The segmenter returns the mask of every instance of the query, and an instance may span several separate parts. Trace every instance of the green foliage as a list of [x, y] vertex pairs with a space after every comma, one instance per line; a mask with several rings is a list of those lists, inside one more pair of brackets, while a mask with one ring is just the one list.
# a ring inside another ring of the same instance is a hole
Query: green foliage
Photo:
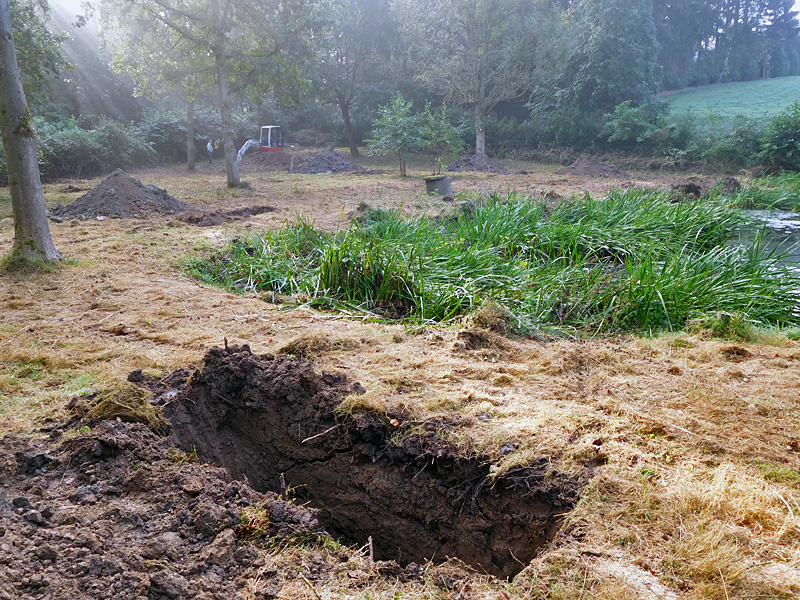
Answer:
[[[659, 81], [659, 68], [657, 62], [657, 44], [650, 0], [579, 0], [565, 13], [561, 23], [548, 23], [553, 32], [549, 35], [547, 59], [536, 71], [531, 103], [532, 119], [544, 140], [586, 148], [596, 140], [603, 116], [625, 101], [633, 102], [628, 108], [646, 102], [656, 91]], [[641, 125], [644, 116], [636, 116]]]
[[41, 156], [41, 168], [44, 175], [51, 177], [93, 175], [110, 171], [116, 168], [125, 168], [137, 165], [148, 164], [154, 157], [154, 151], [134, 128], [102, 116], [91, 129], [84, 129], [75, 119], [66, 119], [51, 121], [36, 118], [37, 143]]
[[37, 105], [47, 100], [49, 89], [48, 85], [51, 76], [58, 74], [67, 69], [68, 65], [59, 48], [66, 38], [64, 33], [53, 33], [48, 25], [51, 18], [49, 6], [46, 0], [11, 0], [9, 4], [11, 15], [16, 54], [27, 99], [30, 104]]
[[439, 174], [443, 171], [449, 161], [462, 153], [466, 146], [462, 134], [465, 126], [453, 126], [451, 122], [451, 113], [443, 106], [437, 111], [432, 111], [430, 104], [426, 104], [425, 108], [421, 117], [421, 123], [422, 135], [425, 141], [424, 150], [432, 155], [433, 161], [433, 175]]
[[605, 122], [601, 131], [601, 135], [611, 147], [621, 150], [648, 153], [661, 153], [674, 146], [673, 141], [673, 129], [667, 121], [669, 114], [669, 106], [662, 102], [650, 101], [635, 106], [629, 99], [615, 106], [613, 112], [606, 116]]
[[423, 136], [423, 121], [421, 115], [413, 112], [412, 102], [404, 99], [402, 95], [398, 93], [392, 99], [390, 103], [380, 109], [377, 121], [373, 125], [372, 138], [366, 142], [370, 148], [381, 153], [395, 153], [399, 160], [401, 176], [406, 176], [406, 163], [408, 154], [422, 151], [426, 146], [426, 141]]
[[729, 133], [717, 136], [713, 135], [705, 138], [698, 138], [694, 143], [694, 150], [699, 154], [700, 158], [710, 164], [724, 168], [739, 168], [751, 165], [758, 161], [763, 129], [760, 123], [755, 121], [747, 121], [733, 128]]
[[451, 115], [444, 106], [435, 112], [428, 103], [422, 112], [413, 112], [413, 103], [398, 93], [394, 96], [389, 104], [381, 108], [377, 121], [373, 124], [372, 139], [367, 142], [370, 148], [377, 152], [398, 154], [401, 175], [406, 176], [406, 163], [409, 153], [430, 152], [434, 160], [434, 173], [440, 172], [450, 158], [461, 153], [465, 145], [462, 136], [463, 126], [453, 126], [450, 121]]
[[761, 143], [763, 159], [773, 168], [800, 171], [800, 102], [795, 102], [784, 111], [772, 120], [766, 130]]
[[275, 291], [318, 306], [368, 312], [383, 318], [402, 318], [422, 322], [447, 320], [483, 306], [503, 306], [511, 323], [519, 332], [547, 328], [595, 331], [653, 331], [682, 328], [687, 321], [723, 312], [739, 315], [746, 323], [799, 324], [794, 293], [800, 283], [797, 277], [779, 266], [779, 257], [762, 252], [758, 239], [750, 248], [728, 246], [727, 239], [742, 224], [743, 216], [720, 200], [673, 203], [667, 195], [638, 190], [617, 191], [597, 201], [589, 197], [548, 209], [537, 197], [495, 196], [444, 221], [424, 217], [408, 221], [393, 212], [374, 211], [344, 233], [326, 234], [301, 221], [276, 232], [232, 241], [228, 247], [208, 258], [191, 260], [190, 271], [204, 280], [245, 291]]
[[734, 206], [747, 209], [774, 209], [800, 211], [800, 172], [785, 172], [777, 176], [764, 176], [753, 179], [748, 185], [743, 187], [727, 200]]

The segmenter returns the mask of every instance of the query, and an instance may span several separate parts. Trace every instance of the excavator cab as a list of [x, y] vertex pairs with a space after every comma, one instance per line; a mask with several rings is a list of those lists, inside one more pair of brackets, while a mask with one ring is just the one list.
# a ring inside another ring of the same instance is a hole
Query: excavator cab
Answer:
[[283, 150], [282, 135], [280, 126], [262, 126], [260, 132], [259, 150], [263, 151], [274, 150]]

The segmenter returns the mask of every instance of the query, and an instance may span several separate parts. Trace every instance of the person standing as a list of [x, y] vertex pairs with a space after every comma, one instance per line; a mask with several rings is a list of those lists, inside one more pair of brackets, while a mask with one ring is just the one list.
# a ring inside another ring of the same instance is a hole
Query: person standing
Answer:
[[207, 150], [208, 154], [209, 164], [213, 164], [213, 152], [214, 148], [212, 140], [209, 140], [208, 144], [207, 145]]

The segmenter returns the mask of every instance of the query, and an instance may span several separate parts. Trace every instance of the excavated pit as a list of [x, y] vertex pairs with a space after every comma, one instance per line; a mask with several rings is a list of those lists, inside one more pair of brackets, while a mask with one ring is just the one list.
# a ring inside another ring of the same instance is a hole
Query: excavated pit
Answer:
[[315, 372], [310, 364], [283, 356], [255, 356], [246, 345], [210, 349], [201, 368], [191, 376], [185, 388], [164, 405], [175, 439], [183, 448], [195, 448], [201, 458], [226, 467], [234, 477], [244, 478], [259, 491], [279, 491], [287, 487], [321, 511], [320, 519], [330, 534], [351, 543], [364, 544], [371, 536], [376, 559], [394, 559], [403, 564], [456, 557], [482, 571], [508, 578], [520, 571], [555, 534], [560, 516], [577, 503], [583, 480], [554, 471], [546, 459], [491, 481], [488, 462], [476, 456], [463, 456], [435, 435], [440, 425], [430, 421], [421, 433], [413, 433], [401, 422], [396, 428], [373, 412], [337, 418], [334, 409], [347, 394], [363, 391], [362, 387], [337, 374]]

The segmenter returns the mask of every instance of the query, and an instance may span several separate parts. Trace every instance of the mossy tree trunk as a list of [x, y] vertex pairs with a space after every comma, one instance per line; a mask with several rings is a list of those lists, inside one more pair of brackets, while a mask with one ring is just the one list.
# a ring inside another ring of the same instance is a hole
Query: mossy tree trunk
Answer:
[[35, 135], [32, 122], [20, 76], [12, 32], [9, 4], [8, 0], [0, 0], [0, 129], [6, 156], [15, 229], [14, 245], [12, 253], [21, 257], [50, 261], [62, 258], [52, 240], [47, 219], [38, 164]]

